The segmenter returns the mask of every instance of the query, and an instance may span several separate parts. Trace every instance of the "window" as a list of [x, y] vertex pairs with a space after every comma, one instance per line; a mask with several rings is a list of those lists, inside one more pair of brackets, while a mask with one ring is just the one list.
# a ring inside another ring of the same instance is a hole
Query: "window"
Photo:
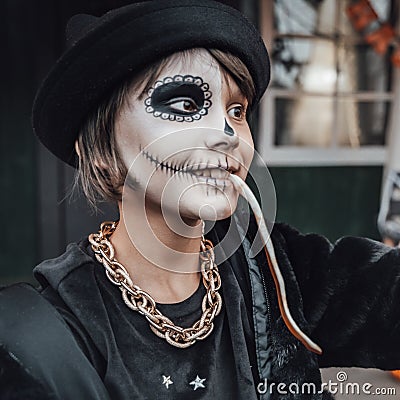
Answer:
[[[390, 55], [378, 55], [359, 33], [355, 31], [345, 11], [351, 0], [261, 0], [262, 32], [272, 59], [272, 81], [261, 105], [259, 149], [263, 157], [270, 165], [329, 164], [337, 165], [342, 164], [383, 164], [387, 154], [387, 142], [394, 93], [393, 84], [398, 73], [390, 62]], [[392, 21], [392, 0], [370, 0], [381, 21]]]

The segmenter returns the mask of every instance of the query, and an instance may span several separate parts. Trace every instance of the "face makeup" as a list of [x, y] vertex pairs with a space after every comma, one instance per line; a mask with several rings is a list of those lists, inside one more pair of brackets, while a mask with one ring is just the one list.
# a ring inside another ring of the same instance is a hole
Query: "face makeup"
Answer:
[[201, 77], [196, 77], [189, 75], [177, 75], [173, 77], [167, 77], [162, 80], [157, 81], [154, 86], [148, 90], [148, 97], [145, 101], [146, 111], [153, 114], [154, 117], [158, 117], [166, 120], [181, 122], [191, 122], [200, 120], [202, 116], [207, 115], [208, 110], [211, 106], [211, 100], [212, 94], [207, 83], [204, 83]]
[[227, 156], [225, 156], [225, 160], [219, 160], [217, 165], [208, 164], [202, 165], [175, 163], [175, 160], [169, 161], [162, 161], [157, 158], [157, 156], [150, 154], [146, 149], [141, 149], [142, 153], [146, 159], [153, 163], [154, 167], [172, 176], [181, 177], [185, 175], [193, 180], [193, 182], [202, 182], [225, 190], [226, 187], [231, 185], [230, 174], [238, 171], [238, 168], [233, 165], [233, 163], [229, 163]]
[[116, 139], [120, 155], [137, 182], [136, 191], [146, 193], [147, 207], [161, 208], [161, 203], [165, 212], [180, 214], [180, 218], [198, 220], [202, 209], [207, 215], [202, 215], [202, 219], [222, 219], [230, 215], [236, 207], [238, 194], [228, 177], [230, 172], [245, 178], [252, 159], [254, 150], [250, 131], [245, 114], [247, 102], [234, 81], [223, 73], [215, 59], [205, 50], [200, 49], [182, 57], [179, 53], [173, 56], [149, 90], [145, 99], [140, 99], [138, 93], [132, 93], [127, 106], [123, 108], [116, 123]]
[[232, 136], [235, 134], [234, 131], [231, 126], [227, 123], [226, 118], [225, 121], [224, 131], [227, 135]]

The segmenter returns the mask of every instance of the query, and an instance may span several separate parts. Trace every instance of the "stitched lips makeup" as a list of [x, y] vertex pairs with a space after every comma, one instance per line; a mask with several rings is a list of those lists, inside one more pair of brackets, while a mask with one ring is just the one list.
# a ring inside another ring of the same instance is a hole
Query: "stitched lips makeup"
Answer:
[[211, 100], [212, 94], [207, 83], [203, 82], [202, 78], [189, 75], [177, 75], [173, 77], [167, 77], [162, 80], [156, 82], [153, 87], [148, 90], [148, 98], [145, 99], [146, 112], [152, 113], [154, 117], [160, 118], [167, 120], [181, 122], [191, 122], [200, 120], [203, 116], [207, 114], [212, 103]]
[[155, 166], [156, 169], [164, 172], [164, 173], [173, 175], [176, 177], [190, 178], [197, 182], [202, 182], [207, 185], [219, 187], [220, 189], [224, 189], [233, 185], [229, 177], [229, 175], [238, 171], [238, 168], [231, 165], [229, 165], [226, 155], [223, 160], [218, 160], [213, 163], [212, 162], [190, 163], [171, 161], [162, 161], [156, 156], [151, 154], [147, 151], [141, 149], [142, 155]]

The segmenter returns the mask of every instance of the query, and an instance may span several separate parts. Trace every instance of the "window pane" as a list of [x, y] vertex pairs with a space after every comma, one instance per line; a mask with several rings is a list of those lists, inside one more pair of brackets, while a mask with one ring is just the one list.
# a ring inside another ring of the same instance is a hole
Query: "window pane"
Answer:
[[349, 99], [341, 99], [338, 103], [338, 145], [344, 146], [358, 147], [364, 145], [385, 145], [385, 136], [388, 120], [390, 102], [386, 101], [357, 102]]
[[338, 90], [347, 92], [366, 91], [377, 91], [381, 92], [390, 91], [390, 73], [391, 69], [388, 55], [384, 56], [378, 55], [368, 44], [350, 45], [343, 43], [338, 47], [339, 65]]
[[275, 103], [275, 145], [288, 145], [322, 147], [329, 147], [331, 144], [331, 137], [333, 117], [333, 99], [324, 97], [312, 96], [302, 96], [297, 99], [290, 99], [276, 98]]
[[305, 35], [326, 34], [330, 34], [334, 33], [335, 28], [335, 12], [336, 0], [274, 0], [274, 22], [276, 31], [280, 34], [301, 34]]
[[383, 21], [387, 21], [390, 17], [391, 7], [392, 0], [369, 0], [374, 9], [378, 15], [378, 18]]
[[276, 87], [290, 89], [294, 90], [298, 89], [312, 92], [331, 93], [335, 91], [336, 80], [335, 55], [335, 45], [332, 41], [320, 39], [311, 40], [305, 39], [284, 39], [280, 38], [275, 41], [275, 47], [273, 53], [273, 86]]

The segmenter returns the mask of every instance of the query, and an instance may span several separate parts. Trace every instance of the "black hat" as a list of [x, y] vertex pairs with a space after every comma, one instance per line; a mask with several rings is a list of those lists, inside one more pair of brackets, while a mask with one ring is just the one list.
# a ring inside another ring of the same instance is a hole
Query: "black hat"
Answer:
[[60, 159], [75, 167], [77, 161], [74, 146], [81, 125], [89, 113], [127, 76], [136, 74], [148, 65], [176, 52], [197, 47], [218, 49], [232, 53], [244, 62], [254, 80], [256, 93], [253, 105], [258, 102], [266, 89], [270, 78], [270, 68], [268, 54], [259, 32], [239, 11], [218, 2], [210, 0], [157, 0], [137, 3], [113, 10], [100, 17], [85, 15], [73, 16], [67, 27], [67, 49], [47, 76], [37, 94], [33, 108], [33, 125], [35, 133], [44, 145]]

